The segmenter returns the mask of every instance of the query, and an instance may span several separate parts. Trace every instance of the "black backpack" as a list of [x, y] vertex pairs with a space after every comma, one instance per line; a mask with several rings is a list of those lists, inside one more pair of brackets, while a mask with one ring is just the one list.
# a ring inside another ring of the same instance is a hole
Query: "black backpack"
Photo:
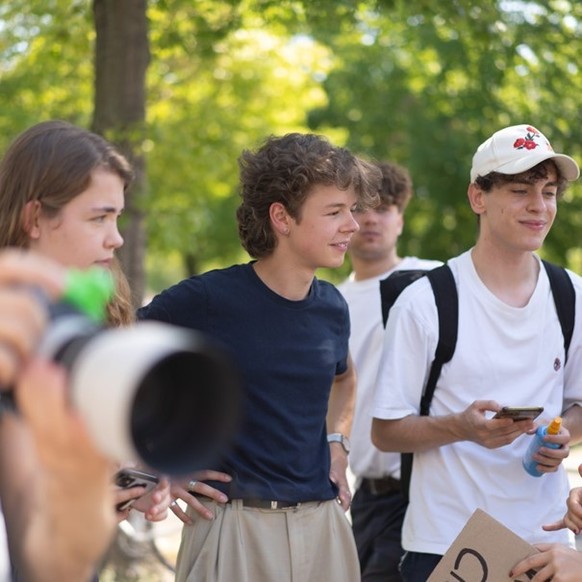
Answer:
[[[391, 307], [404, 289], [411, 283], [424, 276], [428, 278], [433, 290], [438, 314], [439, 338], [429, 375], [420, 403], [420, 416], [429, 416], [430, 406], [443, 365], [453, 357], [457, 341], [458, 325], [458, 297], [456, 285], [453, 275], [448, 265], [443, 265], [432, 270], [404, 270], [396, 271], [380, 282], [380, 288], [383, 323], [385, 328]], [[575, 318], [575, 292], [571, 279], [563, 268], [543, 260], [542, 261], [548, 276], [564, 339], [565, 359], [566, 363], [573, 333]], [[412, 467], [413, 453], [401, 453], [401, 487], [403, 495], [407, 501]]]

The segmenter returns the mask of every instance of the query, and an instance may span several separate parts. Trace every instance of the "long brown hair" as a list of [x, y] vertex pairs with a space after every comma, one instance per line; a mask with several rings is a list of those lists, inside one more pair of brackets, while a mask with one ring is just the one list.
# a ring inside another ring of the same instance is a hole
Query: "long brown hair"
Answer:
[[[24, 219], [26, 204], [32, 201], [39, 201], [42, 212], [48, 217], [54, 217], [73, 199], [89, 187], [93, 170], [103, 168], [118, 175], [122, 179], [125, 192], [133, 179], [133, 171], [127, 159], [101, 136], [64, 121], [53, 120], [37, 124], [24, 131], [12, 142], [0, 163], [0, 247], [29, 247], [30, 240]], [[133, 318], [128, 285], [119, 263], [115, 262], [112, 269], [117, 284], [116, 295], [108, 309], [110, 325], [128, 324]]]

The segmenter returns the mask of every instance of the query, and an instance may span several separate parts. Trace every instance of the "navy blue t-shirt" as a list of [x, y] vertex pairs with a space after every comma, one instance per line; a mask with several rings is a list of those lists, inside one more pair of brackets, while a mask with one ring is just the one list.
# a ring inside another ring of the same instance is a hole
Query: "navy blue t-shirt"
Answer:
[[344, 299], [332, 284], [314, 279], [307, 297], [300, 301], [287, 300], [270, 289], [258, 278], [251, 263], [207, 273], [184, 280], [155, 297], [150, 304], [137, 312], [140, 319], [154, 319], [198, 330], [221, 342], [231, 354], [242, 375], [244, 392], [241, 427], [231, 448], [217, 466], [209, 467], [229, 474], [234, 478], [230, 484], [211, 483], [232, 498], [254, 498], [295, 502], [333, 499], [338, 490], [329, 479], [330, 462], [325, 419], [333, 377], [346, 371], [350, 327], [348, 309]]

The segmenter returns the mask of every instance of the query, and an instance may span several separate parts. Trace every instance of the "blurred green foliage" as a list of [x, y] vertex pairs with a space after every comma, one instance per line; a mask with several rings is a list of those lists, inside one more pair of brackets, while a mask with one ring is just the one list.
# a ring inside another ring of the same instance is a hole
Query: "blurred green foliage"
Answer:
[[[144, 202], [148, 220], [150, 286], [156, 290], [185, 275], [247, 259], [238, 242], [236, 223], [238, 156], [243, 149], [256, 147], [266, 135], [297, 131], [317, 131], [369, 158], [394, 160], [410, 168], [417, 193], [408, 210], [399, 253], [446, 259], [473, 244], [476, 224], [465, 198], [472, 153], [487, 136], [506, 124], [533, 123], [550, 138], [555, 148], [582, 161], [582, 78], [578, 63], [582, 26], [582, 3], [563, 0], [482, 2], [458, 0], [443, 3], [415, 0], [150, 0], [148, 8], [151, 60], [148, 75], [147, 132], [140, 146], [147, 157], [149, 191]], [[0, 7], [0, 150], [22, 129], [45, 118], [63, 118], [88, 127], [92, 115], [94, 34], [90, 0], [12, 0]], [[582, 188], [577, 184], [569, 189], [542, 254], [582, 272]], [[347, 264], [340, 271], [321, 275], [336, 281], [350, 270]]]

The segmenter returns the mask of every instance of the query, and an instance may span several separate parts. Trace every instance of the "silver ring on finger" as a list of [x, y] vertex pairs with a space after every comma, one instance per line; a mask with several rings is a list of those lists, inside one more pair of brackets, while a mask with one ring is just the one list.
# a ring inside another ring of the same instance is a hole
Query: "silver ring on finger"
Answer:
[[195, 487], [198, 482], [199, 481], [194, 480], [190, 480], [188, 484], [188, 488], [187, 486], [189, 492], [193, 492]]

